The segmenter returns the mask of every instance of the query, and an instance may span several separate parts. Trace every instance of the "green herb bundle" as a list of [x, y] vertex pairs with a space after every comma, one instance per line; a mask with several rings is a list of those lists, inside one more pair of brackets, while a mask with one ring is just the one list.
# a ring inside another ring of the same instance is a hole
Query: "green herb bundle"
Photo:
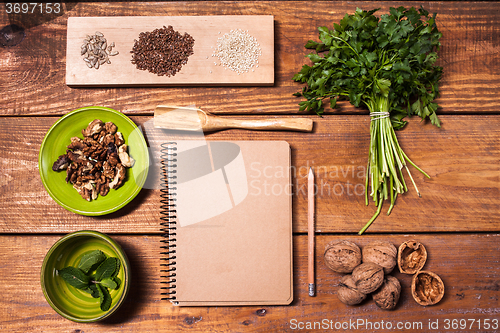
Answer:
[[[431, 18], [426, 10], [400, 7], [390, 9], [390, 13], [381, 15], [380, 19], [373, 14], [379, 10], [364, 11], [358, 8], [353, 15], [346, 14], [339, 24], [334, 24], [333, 30], [323, 27], [318, 28], [320, 42], [310, 40], [305, 47], [316, 51], [306, 56], [313, 62], [312, 66], [304, 65], [301, 70], [293, 79], [307, 84], [296, 96], [303, 96], [306, 100], [300, 102], [300, 111], [313, 111], [320, 115], [324, 113], [324, 102], [329, 100], [330, 108], [336, 108], [338, 100], [349, 100], [355, 107], [366, 106], [370, 112], [370, 143], [365, 192], [367, 206], [370, 195], [377, 206], [377, 211], [359, 233], [363, 233], [380, 213], [383, 201], [390, 199], [389, 215], [395, 203], [397, 195], [408, 191], [403, 175], [403, 168], [407, 171], [419, 196], [419, 192], [408, 168], [407, 163], [411, 164], [426, 176], [431, 178], [413, 163], [400, 147], [394, 130], [403, 128], [407, 122], [403, 119], [407, 116], [417, 115], [424, 119], [429, 118], [432, 124], [440, 128], [440, 122], [436, 113], [438, 105], [432, 101], [439, 96], [438, 83], [442, 75], [442, 67], [435, 65], [442, 35], [438, 30], [435, 23], [435, 13]], [[368, 184], [372, 190], [369, 194]]]
[[113, 257], [107, 257], [101, 250], [94, 250], [84, 255], [80, 261], [78, 267], [69, 266], [57, 271], [60, 277], [71, 286], [89, 293], [92, 297], [100, 299], [100, 307], [102, 311], [108, 311], [112, 303], [112, 299], [108, 289], [117, 289], [121, 282], [117, 275], [120, 269], [120, 259]]

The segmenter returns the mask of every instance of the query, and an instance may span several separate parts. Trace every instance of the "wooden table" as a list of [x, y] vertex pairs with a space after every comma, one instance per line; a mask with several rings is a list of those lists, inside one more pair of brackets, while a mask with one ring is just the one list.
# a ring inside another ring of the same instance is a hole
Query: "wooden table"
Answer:
[[[436, 13], [439, 27], [443, 34], [439, 64], [444, 67], [439, 114], [443, 125], [441, 129], [413, 118], [405, 129], [397, 133], [403, 150], [432, 177], [427, 179], [417, 172], [412, 173], [422, 195], [421, 199], [412, 191], [400, 196], [391, 215], [382, 214], [362, 237], [355, 234], [375, 211], [373, 204], [366, 208], [359, 184], [364, 184], [364, 175], [357, 172], [366, 166], [369, 138], [369, 121], [366, 110], [358, 110], [344, 102], [338, 111], [328, 110], [323, 118], [308, 114], [315, 122], [314, 133], [227, 131], [206, 135], [210, 140], [287, 140], [292, 148], [293, 180], [294, 301], [289, 306], [195, 307], [180, 308], [160, 299], [160, 199], [158, 190], [143, 190], [137, 198], [118, 212], [100, 217], [88, 217], [74, 214], [57, 205], [45, 191], [38, 172], [38, 152], [45, 133], [63, 114], [80, 107], [94, 105], [110, 107], [126, 114], [140, 126], [150, 119], [157, 104], [195, 105], [219, 115], [238, 115], [260, 118], [270, 115], [298, 116], [298, 100], [292, 94], [302, 88], [291, 78], [306, 61], [304, 45], [309, 39], [317, 39], [317, 28], [338, 21], [346, 13], [352, 13], [357, 6], [367, 9], [380, 7], [383, 13], [396, 3], [384, 2], [225, 1], [221, 2], [157, 2], [67, 3], [59, 15], [7, 14], [2, 4], [0, 27], [15, 23], [25, 29], [26, 37], [19, 45], [0, 48], [0, 112], [2, 128], [0, 134], [0, 280], [3, 284], [0, 311], [0, 331], [5, 332], [145, 332], [187, 330], [204, 332], [273, 331], [333, 331], [343, 325], [346, 331], [390, 331], [401, 326], [409, 331], [499, 331], [500, 311], [500, 75], [500, 6], [499, 2], [426, 2], [425, 9]], [[275, 85], [271, 87], [205, 87], [69, 88], [65, 83], [66, 26], [69, 16], [156, 15], [241, 15], [272, 14], [275, 21]], [[65, 234], [82, 229], [90, 229], [107, 233], [119, 242], [128, 254], [133, 270], [133, 285], [126, 302], [118, 314], [101, 323], [79, 324], [63, 319], [47, 304], [40, 287], [40, 266], [47, 251], [55, 241]], [[417, 239], [427, 247], [429, 255], [425, 268], [441, 276], [446, 286], [445, 298], [435, 306], [423, 307], [414, 302], [410, 293], [411, 276], [395, 273], [402, 283], [402, 296], [395, 311], [380, 311], [371, 299], [358, 306], [347, 306], [339, 302], [336, 296], [340, 275], [326, 268], [321, 257], [326, 243], [339, 239], [348, 239], [362, 246], [373, 240], [388, 240], [397, 246], [406, 240]], [[317, 184], [323, 185], [316, 198], [316, 257], [317, 297], [307, 295], [307, 169], [315, 168]], [[403, 2], [396, 5], [421, 6], [415, 2]]]

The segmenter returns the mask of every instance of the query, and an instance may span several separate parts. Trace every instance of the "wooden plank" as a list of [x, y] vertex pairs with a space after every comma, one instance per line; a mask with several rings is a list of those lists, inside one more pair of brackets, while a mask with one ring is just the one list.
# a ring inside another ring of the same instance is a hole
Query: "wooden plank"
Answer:
[[[85, 2], [63, 4], [65, 14], [48, 19], [30, 14], [9, 15], [4, 11], [0, 11], [0, 26], [15, 23], [27, 28], [25, 40], [15, 47], [1, 48], [0, 85], [3, 93], [0, 97], [0, 115], [61, 115], [76, 108], [91, 105], [109, 106], [129, 114], [147, 114], [152, 115], [155, 107], [162, 104], [183, 105], [194, 105], [213, 113], [272, 114], [280, 113], [285, 114], [298, 113], [298, 99], [291, 95], [301, 89], [301, 85], [292, 81], [292, 77], [308, 61], [304, 57], [308, 52], [303, 46], [308, 40], [318, 38], [318, 26], [329, 26], [360, 6], [366, 9], [381, 7], [380, 13], [387, 12], [394, 2], [357, 2], [337, 1], [333, 2], [287, 1], [212, 1], [200, 3], [195, 1], [144, 3], [138, 2], [111, 2], [105, 6], [99, 3]], [[67, 19], [73, 16], [130, 16], [134, 15], [152, 16], [157, 15], [187, 16], [198, 15], [273, 15], [275, 22], [275, 85], [267, 88], [243, 87], [160, 87], [153, 89], [112, 88], [94, 89], [74, 89], [65, 85]], [[497, 3], [488, 1], [467, 3], [448, 1], [428, 1], [423, 4], [426, 9], [437, 14], [438, 24], [443, 33], [439, 62], [444, 68], [439, 103], [442, 107], [440, 113], [498, 113], [500, 109], [500, 100], [494, 97], [500, 94], [500, 66], [497, 59], [500, 30], [500, 10]], [[366, 112], [355, 109], [347, 103], [341, 103], [340, 114]], [[419, 6], [423, 3], [401, 2], [397, 6]]]
[[[280, 332], [322, 323], [327, 326], [315, 331], [340, 331], [334, 326], [355, 321], [358, 326], [349, 326], [348, 331], [373, 332], [369, 325], [378, 325], [377, 332], [391, 332], [401, 322], [410, 331], [430, 331], [428, 324], [438, 322], [440, 332], [460, 330], [445, 329], [447, 321], [460, 325], [460, 320], [467, 320], [466, 328], [459, 331], [475, 332], [494, 331], [477, 326], [489, 320], [491, 324], [500, 319], [498, 310], [500, 294], [499, 286], [500, 272], [498, 253], [500, 249], [500, 234], [471, 235], [467, 234], [449, 234], [445, 235], [421, 234], [416, 235], [386, 235], [354, 237], [347, 238], [362, 247], [372, 240], [386, 240], [398, 245], [409, 239], [417, 239], [425, 245], [430, 255], [424, 268], [439, 275], [444, 281], [446, 290], [443, 300], [435, 306], [421, 307], [411, 297], [410, 290], [411, 276], [392, 273], [402, 284], [401, 298], [395, 311], [381, 311], [370, 298], [357, 306], [346, 306], [337, 299], [338, 285], [341, 275], [331, 271], [323, 264], [322, 255], [326, 244], [343, 236], [318, 236], [316, 249], [317, 277], [317, 297], [309, 297], [307, 285], [307, 236], [294, 236], [294, 300], [290, 306], [202, 307], [175, 307], [167, 301], [160, 301], [160, 236], [111, 235], [125, 250], [132, 266], [132, 285], [129, 296], [118, 313], [102, 323], [78, 324], [62, 318], [48, 305], [41, 290], [39, 274], [42, 261], [49, 248], [62, 235], [0, 235], [0, 252], [5, 254], [0, 259], [0, 277], [4, 285], [3, 296], [0, 300], [0, 328], [4, 331], [33, 332], [53, 332], [72, 331], [111, 332], [136, 331], [147, 332], [189, 330], [200, 332], [239, 332], [243, 331]], [[387, 328], [389, 323], [394, 326], [392, 330]]]
[[[274, 23], [272, 15], [212, 15], [210, 16], [154, 16], [72, 17], [68, 17], [66, 68], [66, 84], [70, 86], [140, 86], [151, 85], [155, 86], [166, 85], [274, 85]], [[160, 76], [145, 70], [140, 70], [131, 61], [132, 57], [130, 54], [141, 33], [150, 32], [165, 26], [170, 26], [181, 35], [188, 34], [194, 39], [193, 54], [188, 57], [187, 61], [174, 76]], [[120, 53], [110, 58], [111, 63], [102, 65], [96, 70], [87, 66], [81, 55], [82, 42], [86, 35], [94, 35], [96, 31], [103, 33], [108, 45], [114, 42], [116, 46], [113, 50]], [[256, 63], [241, 73], [222, 65], [221, 60], [216, 56], [219, 40], [224, 38], [230, 43], [235, 40], [239, 42], [233, 52], [238, 52], [236, 48], [248, 45], [249, 49], [240, 49], [240, 53], [236, 53], [235, 58], [248, 61], [253, 60], [249, 42], [245, 42], [232, 31], [238, 31], [253, 39], [255, 50], [260, 52]]]
[[[401, 146], [409, 157], [432, 177], [427, 179], [411, 166], [410, 170], [423, 198], [418, 198], [407, 175], [408, 192], [398, 197], [396, 205], [390, 216], [384, 215], [389, 205], [385, 204], [380, 216], [367, 231], [380, 232], [498, 231], [500, 226], [500, 147], [497, 140], [500, 135], [500, 116], [444, 116], [442, 129], [412, 119], [405, 129], [397, 133]], [[316, 230], [324, 232], [353, 233], [359, 231], [376, 210], [372, 202], [367, 208], [364, 201], [364, 185], [369, 142], [369, 118], [363, 115], [327, 116], [323, 118], [312, 117], [315, 121], [313, 133], [282, 132], [266, 132], [231, 130], [210, 134], [205, 137], [212, 140], [284, 140], [290, 143], [292, 150], [293, 220], [294, 232], [307, 232], [307, 171], [313, 166], [318, 188], [316, 203]], [[0, 134], [0, 162], [2, 173], [0, 180], [0, 233], [65, 232], [88, 228], [106, 232], [159, 233], [160, 201], [158, 189], [145, 189], [125, 208], [115, 213], [97, 218], [81, 216], [67, 211], [56, 204], [45, 191], [38, 174], [37, 163], [39, 148], [45, 134], [57, 117], [6, 117], [2, 119], [3, 130]], [[141, 116], [131, 118], [143, 128], [152, 117]], [[152, 165], [149, 172], [152, 176], [161, 174], [158, 165]], [[145, 132], [148, 142], [159, 139]]]

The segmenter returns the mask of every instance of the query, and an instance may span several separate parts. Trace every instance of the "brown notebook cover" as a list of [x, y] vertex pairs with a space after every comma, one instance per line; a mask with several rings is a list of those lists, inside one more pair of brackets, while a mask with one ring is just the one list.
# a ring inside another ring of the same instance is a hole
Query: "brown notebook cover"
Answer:
[[181, 141], [164, 146], [164, 167], [167, 186], [163, 190], [164, 215], [163, 220], [166, 249], [164, 259], [165, 295], [173, 304], [183, 306], [237, 305], [277, 305], [288, 304], [293, 300], [292, 243], [292, 201], [290, 171], [290, 146], [284, 141]]

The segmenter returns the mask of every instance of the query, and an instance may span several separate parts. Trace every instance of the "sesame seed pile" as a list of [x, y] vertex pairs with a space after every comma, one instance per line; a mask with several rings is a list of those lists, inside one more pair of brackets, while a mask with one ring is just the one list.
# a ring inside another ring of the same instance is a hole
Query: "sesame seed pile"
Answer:
[[218, 39], [216, 48], [212, 56], [218, 58], [222, 66], [238, 73], [238, 75], [250, 71], [253, 67], [258, 68], [258, 60], [261, 53], [260, 45], [254, 37], [248, 34], [248, 30], [244, 31], [240, 29], [235, 29], [225, 34]]
[[141, 32], [139, 36], [139, 40], [135, 40], [132, 52], [132, 58], [131, 62], [140, 70], [147, 70], [152, 73], [162, 76], [165, 75], [169, 77], [174, 75], [180, 70], [183, 65], [187, 64], [188, 57], [194, 53], [193, 50], [194, 41], [193, 37], [186, 33], [182, 35], [178, 32], [174, 30], [172, 26], [164, 27], [162, 28], [153, 30], [152, 32]]

